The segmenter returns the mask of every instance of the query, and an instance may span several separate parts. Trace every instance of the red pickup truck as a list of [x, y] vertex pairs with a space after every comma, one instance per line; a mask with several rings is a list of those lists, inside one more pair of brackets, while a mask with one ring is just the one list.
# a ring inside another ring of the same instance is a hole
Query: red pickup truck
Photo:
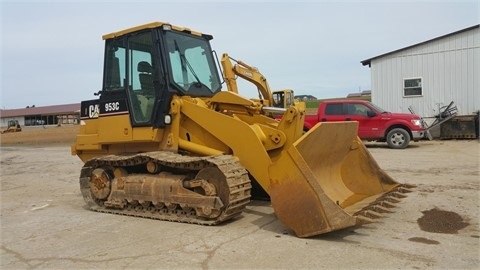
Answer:
[[307, 115], [305, 118], [304, 129], [308, 130], [319, 122], [342, 121], [359, 121], [358, 135], [362, 140], [377, 141], [386, 141], [390, 148], [399, 149], [406, 148], [411, 140], [418, 141], [426, 136], [426, 129], [421, 118], [415, 114], [392, 113], [384, 110], [370, 102], [361, 100], [332, 100], [324, 101], [319, 104], [317, 115]]

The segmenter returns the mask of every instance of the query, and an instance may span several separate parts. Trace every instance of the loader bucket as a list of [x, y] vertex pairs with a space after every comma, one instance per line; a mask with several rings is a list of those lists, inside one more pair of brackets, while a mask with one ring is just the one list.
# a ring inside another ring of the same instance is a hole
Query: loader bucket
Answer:
[[387, 212], [399, 198], [405, 197], [402, 193], [410, 192], [409, 188], [414, 186], [401, 185], [395, 181], [381, 169], [357, 136], [358, 122], [339, 122], [337, 123], [322, 123], [318, 124], [293, 144], [269, 169], [272, 181], [269, 193], [271, 198], [272, 205], [279, 220], [294, 231], [297, 236], [302, 237], [312, 236], [373, 221], [373, 218], [381, 217], [383, 212]]

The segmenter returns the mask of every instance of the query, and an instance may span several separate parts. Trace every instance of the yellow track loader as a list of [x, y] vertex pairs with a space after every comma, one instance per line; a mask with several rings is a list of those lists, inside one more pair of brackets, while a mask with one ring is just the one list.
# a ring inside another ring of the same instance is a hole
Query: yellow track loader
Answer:
[[[96, 211], [195, 224], [214, 225], [240, 215], [250, 201], [252, 192], [258, 189], [268, 194], [277, 218], [300, 237], [308, 237], [368, 222], [386, 212], [409, 191], [410, 186], [397, 183], [380, 168], [358, 138], [356, 122], [332, 123], [320, 123], [304, 134], [303, 129], [305, 109], [302, 103], [295, 103], [284, 109], [272, 106], [272, 94], [267, 87], [260, 100], [251, 100], [230, 89], [222, 92], [222, 81], [210, 43], [212, 36], [166, 23], [154, 22], [105, 35], [103, 88], [96, 94], [98, 98], [81, 102], [81, 129], [71, 150], [85, 163], [80, 174], [80, 189], [88, 208]], [[225, 82], [235, 78], [231, 70], [223, 70]], [[282, 115], [280, 122], [269, 116], [280, 111]]]
[[7, 124], [7, 129], [6, 129], [2, 131], [1, 130], [1, 134], [8, 133], [18, 132], [22, 131], [22, 129], [18, 121], [19, 120], [9, 120]]

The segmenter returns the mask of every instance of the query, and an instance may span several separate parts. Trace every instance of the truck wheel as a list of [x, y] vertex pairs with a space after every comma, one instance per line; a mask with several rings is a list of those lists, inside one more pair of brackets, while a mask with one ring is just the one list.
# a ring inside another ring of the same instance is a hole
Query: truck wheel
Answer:
[[407, 147], [410, 141], [410, 136], [408, 132], [405, 129], [401, 128], [395, 128], [388, 132], [386, 139], [388, 146], [393, 149], [403, 149]]

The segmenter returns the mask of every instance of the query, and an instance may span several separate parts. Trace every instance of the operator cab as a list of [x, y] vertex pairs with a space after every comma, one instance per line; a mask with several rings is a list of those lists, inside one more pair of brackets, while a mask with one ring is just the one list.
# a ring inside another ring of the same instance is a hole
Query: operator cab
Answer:
[[125, 112], [130, 114], [132, 126], [150, 126], [161, 127], [166, 125], [165, 118], [169, 111], [169, 106], [172, 95], [186, 95], [194, 97], [210, 97], [221, 90], [221, 81], [209, 42], [212, 36], [193, 32], [188, 29], [175, 27], [165, 23], [153, 23], [102, 36], [106, 40], [103, 85], [100, 98], [100, 116], [115, 113]]
[[293, 90], [284, 90], [276, 91], [272, 93], [273, 97], [273, 104], [271, 104], [275, 107], [282, 108], [287, 108], [293, 105], [294, 103], [294, 94]]

